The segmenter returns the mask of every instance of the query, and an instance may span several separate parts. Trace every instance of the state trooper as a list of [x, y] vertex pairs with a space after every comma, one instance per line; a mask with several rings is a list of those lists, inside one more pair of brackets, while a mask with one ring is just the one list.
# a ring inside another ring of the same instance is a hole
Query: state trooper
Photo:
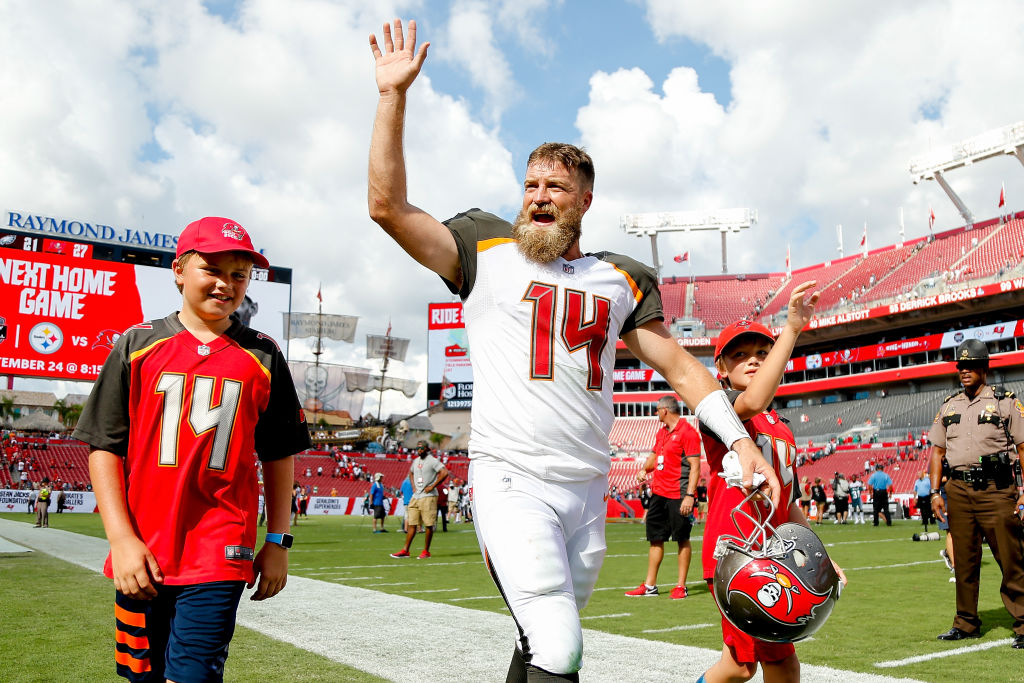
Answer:
[[1010, 390], [985, 383], [990, 362], [987, 346], [979, 340], [969, 339], [956, 348], [956, 367], [963, 389], [945, 399], [933, 422], [929, 435], [934, 446], [930, 461], [931, 503], [934, 514], [941, 522], [946, 520], [946, 506], [939, 492], [944, 457], [948, 462], [949, 480], [945, 486], [948, 499], [949, 533], [953, 539], [956, 585], [956, 614], [951, 630], [936, 637], [941, 640], [952, 641], [981, 637], [978, 607], [979, 578], [982, 553], [982, 538], [986, 539], [1002, 573], [1000, 592], [1004, 605], [1014, 620], [1012, 648], [1024, 649], [1024, 492], [1021, 486], [1020, 456], [1024, 454], [1024, 406]]

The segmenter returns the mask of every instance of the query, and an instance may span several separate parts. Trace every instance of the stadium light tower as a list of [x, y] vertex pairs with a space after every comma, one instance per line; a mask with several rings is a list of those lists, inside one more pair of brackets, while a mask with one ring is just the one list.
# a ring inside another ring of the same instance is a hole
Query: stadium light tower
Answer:
[[692, 230], [718, 231], [721, 235], [722, 263], [722, 274], [727, 273], [727, 256], [726, 235], [730, 232], [737, 233], [750, 227], [757, 222], [757, 210], [745, 208], [732, 208], [707, 211], [689, 211], [625, 214], [620, 219], [620, 228], [627, 233], [638, 237], [649, 236], [651, 241], [653, 263], [660, 281], [661, 263], [658, 256], [657, 235], [661, 232], [688, 232]]
[[975, 162], [1006, 154], [1013, 155], [1024, 165], [1024, 120], [998, 129], [994, 129], [951, 145], [940, 147], [929, 153], [912, 159], [909, 168], [913, 183], [916, 184], [923, 180], [935, 180], [954, 204], [968, 226], [974, 223], [973, 215], [965, 204], [946, 182], [943, 174], [948, 171], [971, 165]]

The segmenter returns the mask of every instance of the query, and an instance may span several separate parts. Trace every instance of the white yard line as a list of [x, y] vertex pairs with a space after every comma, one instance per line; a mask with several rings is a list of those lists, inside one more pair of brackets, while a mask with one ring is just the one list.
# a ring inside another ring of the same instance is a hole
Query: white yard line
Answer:
[[581, 620], [601, 619], [608, 618], [614, 618], [629, 617], [633, 615], [630, 613], [619, 613], [615, 614], [589, 615], [580, 617]]
[[[237, 623], [271, 637], [388, 680], [414, 683], [428, 681], [463, 683], [468, 680], [503, 680], [512, 651], [515, 626], [507, 614], [475, 610], [445, 603], [431, 602], [292, 575], [285, 590], [271, 600], [256, 602], [242, 598]], [[719, 651], [584, 629], [585, 655], [581, 677], [588, 683], [617, 683], [636, 675], [638, 661], [643, 665], [643, 681], [651, 682], [695, 680], [721, 656]], [[0, 536], [95, 571], [100, 571], [108, 549], [105, 540], [53, 529], [33, 530], [30, 525], [0, 519]], [[808, 683], [912, 683], [912, 679], [897, 679], [886, 676], [845, 671], [801, 663], [801, 679]], [[446, 660], [460, 663], [458, 667], [437, 667], [435, 656], [413, 656], [417, 650], [396, 649], [396, 643], [422, 643], [424, 623], [447, 625], [443, 649]], [[310, 623], [310, 605], [317, 606], [315, 625]], [[763, 681], [760, 673], [752, 680]]]
[[474, 596], [468, 597], [448, 598], [448, 602], [468, 601], [483, 600], [503, 600], [502, 596], [498, 595], [489, 595], [485, 596]]
[[367, 584], [363, 587], [378, 587], [391, 586], [412, 585], [414, 582], [396, 582], [392, 583], [379, 583]]
[[881, 668], [892, 668], [937, 659], [975, 652], [990, 649], [996, 647], [1004, 647], [1012, 643], [1013, 639], [1008, 638], [978, 644], [969, 646], [964, 646], [927, 654], [914, 656], [898, 660], [893, 660], [880, 662], [876, 662], [873, 666]]
[[944, 560], [938, 559], [940, 560], [932, 560], [884, 565], [869, 566], [849, 568], [843, 567], [844, 572], [864, 570], [886, 569], [913, 566], [927, 564], [942, 564]]
[[640, 632], [643, 633], [659, 633], [679, 631], [692, 630], [706, 628], [715, 626], [715, 624], [707, 623], [702, 623], [700, 624], [682, 625], [658, 629], [645, 629]]

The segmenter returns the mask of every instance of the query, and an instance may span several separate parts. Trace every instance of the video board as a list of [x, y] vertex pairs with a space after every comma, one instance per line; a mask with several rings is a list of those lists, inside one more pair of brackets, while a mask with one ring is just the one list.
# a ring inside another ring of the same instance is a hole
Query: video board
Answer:
[[[169, 268], [99, 258], [110, 253], [103, 245], [0, 230], [0, 375], [25, 376], [78, 381], [94, 381], [116, 340], [129, 327], [145, 320], [161, 318], [181, 308], [181, 298]], [[286, 269], [254, 269], [248, 294], [238, 313], [245, 323], [283, 342], [281, 313], [290, 311], [290, 272]], [[170, 261], [158, 253], [151, 262]]]

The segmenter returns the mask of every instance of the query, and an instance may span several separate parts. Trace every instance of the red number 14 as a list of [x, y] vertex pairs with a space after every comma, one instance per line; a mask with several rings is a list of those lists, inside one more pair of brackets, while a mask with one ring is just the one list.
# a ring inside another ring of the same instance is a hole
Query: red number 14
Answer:
[[[584, 321], [586, 292], [565, 288], [564, 293], [564, 303], [559, 335], [562, 343], [570, 354], [585, 348], [588, 366], [587, 389], [594, 391], [601, 389], [604, 377], [600, 358], [607, 342], [611, 302], [607, 298], [591, 295], [593, 318]], [[531, 302], [533, 309], [531, 332], [531, 350], [530, 373], [531, 379], [550, 380], [554, 379], [554, 359], [556, 299], [558, 295], [558, 286], [532, 281], [528, 287], [521, 301]]]

